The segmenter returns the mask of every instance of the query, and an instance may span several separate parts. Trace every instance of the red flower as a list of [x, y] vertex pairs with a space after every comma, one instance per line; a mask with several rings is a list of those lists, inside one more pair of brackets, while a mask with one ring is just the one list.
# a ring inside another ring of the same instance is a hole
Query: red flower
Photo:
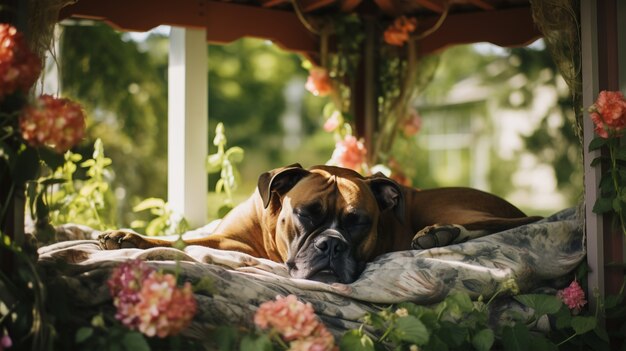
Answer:
[[557, 296], [571, 309], [579, 309], [583, 307], [586, 303], [585, 294], [578, 282], [575, 279], [568, 287], [557, 292]]
[[589, 109], [591, 118], [595, 125], [595, 131], [601, 138], [607, 138], [610, 136], [621, 136], [626, 126], [626, 100], [621, 92], [617, 91], [601, 91], [594, 105]]
[[27, 92], [37, 79], [41, 71], [41, 61], [39, 57], [31, 51], [21, 33], [17, 32], [17, 29], [7, 24], [0, 24], [0, 100], [5, 96], [13, 93], [16, 91]]
[[304, 303], [298, 300], [295, 295], [290, 295], [286, 297], [278, 296], [275, 301], [267, 301], [260, 305], [254, 317], [254, 321], [257, 326], [263, 329], [271, 328], [278, 332], [284, 340], [290, 342], [290, 351], [324, 351], [337, 350], [333, 337], [323, 324], [319, 322], [310, 303]]
[[330, 163], [334, 164], [338, 166], [352, 169], [358, 172], [361, 171], [363, 163], [366, 161], [367, 150], [361, 141], [357, 140], [354, 136], [348, 135], [343, 140], [336, 143], [335, 149], [331, 157]]
[[333, 89], [332, 81], [326, 69], [319, 67], [312, 67], [309, 72], [309, 76], [306, 83], [305, 88], [309, 91], [316, 96], [325, 96], [331, 93]]
[[394, 21], [384, 32], [384, 41], [390, 45], [403, 46], [405, 42], [409, 40], [410, 33], [416, 29], [417, 25], [417, 20], [414, 18], [408, 18], [404, 16], [401, 16]]
[[82, 109], [80, 105], [67, 99], [55, 98], [49, 95], [43, 95], [38, 98], [35, 104], [27, 107], [23, 110], [19, 120], [22, 137], [28, 144], [34, 147], [47, 146], [52, 148], [57, 152], [62, 153], [68, 150], [75, 145], [83, 138], [85, 130], [85, 118]]

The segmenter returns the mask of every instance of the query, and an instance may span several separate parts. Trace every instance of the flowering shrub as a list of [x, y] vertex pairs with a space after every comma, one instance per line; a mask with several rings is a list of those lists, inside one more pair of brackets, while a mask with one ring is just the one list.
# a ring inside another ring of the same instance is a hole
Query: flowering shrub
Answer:
[[[595, 131], [598, 136], [592, 140], [589, 146], [590, 151], [606, 147], [609, 153], [609, 172], [603, 174], [600, 183], [600, 195], [594, 204], [593, 211], [599, 214], [614, 212], [624, 234], [626, 236], [626, 222], [624, 216], [624, 211], [626, 207], [626, 170], [623, 165], [626, 160], [626, 151], [621, 145], [620, 139], [624, 133], [626, 125], [626, 99], [620, 91], [601, 91], [596, 101], [589, 109], [590, 116], [595, 126]], [[602, 162], [602, 155], [591, 162], [592, 167]]]
[[168, 336], [177, 334], [189, 324], [195, 314], [197, 306], [190, 283], [186, 282], [182, 288], [176, 287], [176, 279], [174, 275], [160, 273], [149, 267], [142, 260], [132, 260], [124, 263], [115, 269], [107, 283], [117, 309], [116, 318], [129, 328], [140, 331], [150, 337], [157, 336], [162, 338]]
[[22, 138], [30, 145], [34, 147], [48, 146], [59, 153], [63, 153], [75, 145], [83, 138], [85, 131], [85, 118], [80, 105], [64, 98], [56, 98], [49, 95], [41, 95], [34, 104], [26, 107], [21, 114], [19, 122]]
[[27, 45], [22, 34], [18, 32], [16, 28], [7, 24], [0, 24], [0, 100], [9, 95], [17, 91], [26, 93], [38, 78], [41, 71], [41, 62], [38, 56], [31, 51]]
[[409, 40], [410, 34], [416, 29], [417, 25], [417, 20], [414, 18], [408, 18], [405, 16], [401, 16], [396, 19], [392, 24], [388, 26], [384, 33], [384, 39], [387, 44], [397, 46], [402, 46]]
[[268, 301], [263, 303], [258, 309], [254, 317], [254, 321], [257, 326], [262, 329], [271, 329], [270, 335], [277, 332], [283, 340], [290, 343], [289, 350], [294, 351], [316, 351], [337, 350], [335, 345], [333, 336], [319, 320], [316, 316], [312, 306], [308, 303], [304, 303], [298, 300], [295, 295], [289, 295], [286, 297], [278, 296], [275, 301]]

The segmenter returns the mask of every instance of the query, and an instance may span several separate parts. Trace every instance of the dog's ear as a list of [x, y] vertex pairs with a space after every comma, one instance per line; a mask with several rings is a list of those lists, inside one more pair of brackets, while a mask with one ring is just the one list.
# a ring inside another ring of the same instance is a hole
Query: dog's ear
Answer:
[[264, 173], [259, 176], [258, 183], [258, 190], [262, 200], [264, 208], [267, 208], [271, 199], [272, 193], [275, 192], [281, 195], [288, 191], [300, 180], [310, 173], [307, 170], [303, 169], [301, 165], [296, 163], [289, 166], [276, 169]]
[[375, 197], [381, 211], [391, 210], [400, 222], [403, 222], [405, 209], [405, 201], [402, 189], [396, 182], [380, 173], [374, 175], [367, 178], [366, 182], [369, 186]]

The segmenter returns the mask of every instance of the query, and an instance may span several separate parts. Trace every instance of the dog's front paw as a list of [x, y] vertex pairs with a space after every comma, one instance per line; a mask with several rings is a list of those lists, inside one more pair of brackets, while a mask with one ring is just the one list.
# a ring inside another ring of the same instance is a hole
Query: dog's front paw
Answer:
[[101, 247], [106, 250], [110, 250], [128, 248], [142, 248], [145, 240], [139, 235], [135, 233], [127, 231], [121, 230], [106, 231], [99, 235], [98, 240]]
[[451, 244], [460, 234], [461, 231], [459, 227], [452, 225], [433, 225], [425, 228], [418, 232], [414, 237], [411, 244], [412, 248], [418, 250], [444, 246]]

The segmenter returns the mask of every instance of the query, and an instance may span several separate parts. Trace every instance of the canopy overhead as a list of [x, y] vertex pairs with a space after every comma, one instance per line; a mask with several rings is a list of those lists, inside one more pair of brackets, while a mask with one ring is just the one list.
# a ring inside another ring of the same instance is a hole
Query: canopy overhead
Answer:
[[436, 51], [451, 45], [478, 42], [488, 42], [504, 47], [525, 46], [542, 36], [533, 21], [529, 0], [242, 0], [238, 1], [218, 0], [113, 0], [106, 1], [91, 0], [81, 0], [61, 10], [60, 18], [77, 18], [102, 20], [117, 29], [129, 31], [147, 31], [159, 25], [169, 25], [190, 28], [206, 28], [208, 43], [228, 43], [243, 37], [254, 37], [272, 40], [287, 50], [304, 53], [313, 53], [319, 50], [318, 37], [306, 29], [298, 15], [313, 17], [336, 13], [355, 13], [383, 20], [403, 15], [417, 17], [421, 31], [430, 28], [445, 14], [445, 20], [438, 30], [420, 41], [420, 52], [427, 53]]

